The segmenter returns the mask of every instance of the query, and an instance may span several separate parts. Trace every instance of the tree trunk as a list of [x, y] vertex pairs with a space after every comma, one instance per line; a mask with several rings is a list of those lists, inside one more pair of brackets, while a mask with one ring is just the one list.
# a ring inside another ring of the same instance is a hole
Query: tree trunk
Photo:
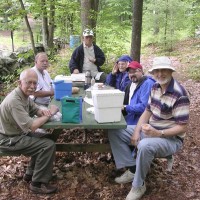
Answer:
[[50, 3], [50, 10], [49, 25], [49, 31], [48, 46], [49, 48], [53, 48], [54, 31], [55, 25], [55, 0], [51, 0]]
[[96, 40], [96, 27], [98, 12], [99, 4], [99, 0], [81, 0], [81, 16], [82, 32], [85, 28], [89, 28], [93, 29], [94, 33], [94, 44]]
[[92, 26], [92, 22], [90, 18], [91, 2], [91, 0], [81, 0], [81, 17], [82, 31], [86, 28], [91, 28]]
[[92, 1], [91, 7], [92, 11], [92, 13], [91, 26], [94, 31], [94, 44], [96, 41], [96, 27], [98, 14], [99, 4], [99, 0], [96, 0]]
[[[154, 9], [152, 15], [153, 13], [154, 19], [154, 25], [153, 29], [154, 27], [153, 35], [157, 35], [159, 32], [158, 15], [157, 17], [158, 14], [156, 9]], [[155, 6], [157, 2], [158, 1], [154, 0], [154, 4], [153, 2], [154, 6]]]
[[167, 36], [168, 22], [168, 0], [167, 1], [165, 13], [165, 22], [164, 33], [164, 37], [165, 49], [167, 45]]
[[43, 45], [46, 50], [48, 46], [48, 40], [49, 36], [48, 29], [48, 22], [47, 13], [46, 4], [46, 0], [41, 0], [41, 4], [42, 20], [42, 31]]
[[14, 45], [13, 32], [15, 31], [11, 30], [11, 34], [12, 46], [12, 52], [14, 52]]
[[132, 35], [131, 52], [131, 57], [136, 61], [140, 62], [141, 43], [141, 39], [142, 25], [142, 20], [143, 4], [143, 0], [133, 0], [133, 10], [132, 27]]
[[[34, 39], [32, 30], [28, 20], [27, 14], [25, 14], [24, 17], [27, 27], [28, 30], [30, 35], [30, 41], [31, 39], [32, 48], [35, 56], [36, 54], [36, 52]], [[19, 1], [21, 5], [22, 10], [26, 11], [22, 0], [19, 0]]]

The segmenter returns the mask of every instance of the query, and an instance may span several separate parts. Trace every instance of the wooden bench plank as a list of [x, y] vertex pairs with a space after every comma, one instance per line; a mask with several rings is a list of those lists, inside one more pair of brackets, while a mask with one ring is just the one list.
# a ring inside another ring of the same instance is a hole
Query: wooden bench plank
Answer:
[[67, 152], [102, 152], [100, 153], [105, 152], [111, 152], [110, 144], [80, 144], [64, 143], [65, 144], [61, 143], [57, 143], [56, 146], [56, 151]]

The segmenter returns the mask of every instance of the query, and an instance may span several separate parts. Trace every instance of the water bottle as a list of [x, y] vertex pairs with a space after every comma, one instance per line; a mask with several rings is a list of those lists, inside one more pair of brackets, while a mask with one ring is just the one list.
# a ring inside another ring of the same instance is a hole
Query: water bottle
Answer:
[[88, 69], [85, 73], [85, 79], [84, 90], [88, 89], [91, 85], [91, 80], [92, 78], [90, 69], [89, 71]]

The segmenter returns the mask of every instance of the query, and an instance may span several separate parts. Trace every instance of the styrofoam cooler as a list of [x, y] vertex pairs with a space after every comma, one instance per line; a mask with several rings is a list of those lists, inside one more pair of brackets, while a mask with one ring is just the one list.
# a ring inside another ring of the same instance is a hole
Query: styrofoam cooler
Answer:
[[62, 97], [67, 96], [71, 96], [72, 94], [72, 82], [68, 81], [60, 80], [56, 81], [53, 82], [54, 86], [54, 96], [56, 100], [60, 100]]
[[95, 114], [95, 119], [98, 123], [115, 122], [119, 122], [121, 119], [121, 109], [123, 105], [124, 97], [125, 93], [119, 90], [115, 89], [113, 90], [92, 90], [92, 97], [94, 106]]
[[117, 89], [110, 89], [108, 90], [92, 90], [92, 96], [93, 102], [95, 107], [100, 108], [116, 107], [120, 107], [121, 108], [123, 104], [125, 92], [123, 92]]

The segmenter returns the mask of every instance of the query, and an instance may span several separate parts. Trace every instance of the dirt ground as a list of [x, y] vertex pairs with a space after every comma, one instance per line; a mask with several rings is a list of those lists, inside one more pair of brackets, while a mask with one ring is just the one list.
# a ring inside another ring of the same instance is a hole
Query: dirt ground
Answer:
[[[37, 195], [30, 192], [28, 188], [29, 184], [23, 181], [22, 177], [28, 162], [28, 158], [22, 157], [0, 157], [0, 200], [34, 200], [38, 199], [47, 200], [119, 200], [125, 199], [131, 187], [130, 183], [122, 185], [114, 183], [114, 177], [119, 173], [115, 171], [115, 166], [110, 154], [92, 153], [61, 153], [57, 152], [52, 183], [58, 186], [58, 193], [51, 195]], [[185, 61], [181, 55], [180, 56], [172, 57], [177, 71], [174, 75], [184, 86], [189, 92], [191, 101], [190, 112], [190, 121], [182, 150], [176, 154], [172, 172], [166, 172], [166, 160], [162, 159], [156, 159], [153, 164], [146, 180], [147, 191], [141, 200], [200, 200], [200, 164], [199, 160], [200, 152], [200, 137], [198, 124], [200, 124], [200, 83], [189, 79], [185, 70], [189, 65], [188, 61]], [[84, 130], [80, 129], [71, 129], [69, 130], [63, 130], [63, 133], [59, 140], [65, 142], [73, 142], [77, 143], [83, 141], [84, 137]], [[100, 143], [101, 142], [108, 142], [107, 138], [103, 134], [101, 130], [88, 130], [88, 142]], [[153, 48], [149, 56], [142, 56], [142, 63], [148, 65], [152, 60], [156, 52]], [[190, 58], [191, 51], [184, 51], [184, 57]], [[183, 51], [183, 45], [179, 45], [177, 51]]]

